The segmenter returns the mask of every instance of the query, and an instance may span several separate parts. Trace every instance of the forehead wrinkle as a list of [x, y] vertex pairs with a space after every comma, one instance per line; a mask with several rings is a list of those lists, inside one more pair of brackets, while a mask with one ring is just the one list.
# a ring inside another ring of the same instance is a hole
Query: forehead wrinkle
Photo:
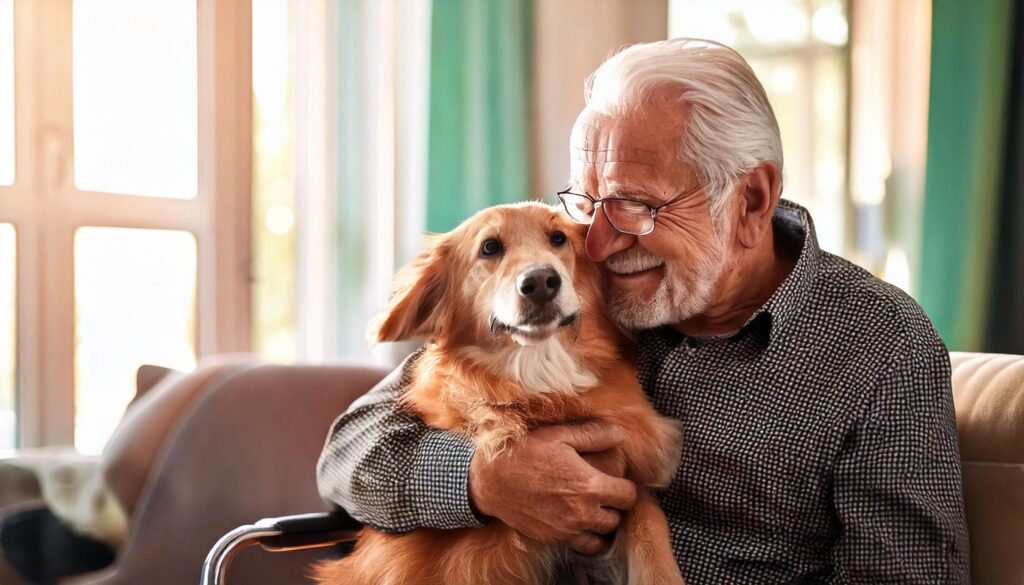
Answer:
[[587, 163], [623, 162], [651, 166], [655, 166], [660, 158], [656, 152], [638, 149], [608, 149], [592, 150], [576, 148], [577, 160]]
[[590, 123], [578, 120], [576, 125], [573, 129], [570, 137], [572, 142], [580, 141], [579, 148], [589, 149], [593, 149], [597, 148], [594, 139], [595, 135], [600, 136], [596, 126]]
[[[592, 182], [597, 186], [599, 191], [607, 192], [627, 188], [631, 190], [647, 193], [651, 190], [643, 185], [648, 172], [656, 172], [657, 165], [627, 161], [612, 161], [598, 162], [580, 169], [574, 164], [570, 180], [571, 186], [587, 190], [587, 183]], [[639, 175], [630, 170], [640, 171]], [[609, 186], [616, 185], [615, 189]], [[594, 196], [599, 193], [590, 193]]]

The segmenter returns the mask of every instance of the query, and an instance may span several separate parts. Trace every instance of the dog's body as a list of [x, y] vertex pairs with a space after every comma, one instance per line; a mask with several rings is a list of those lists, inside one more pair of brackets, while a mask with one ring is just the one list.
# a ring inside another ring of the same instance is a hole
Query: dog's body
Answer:
[[[626, 464], [626, 477], [641, 487], [636, 506], [625, 515], [609, 555], [619, 560], [619, 583], [654, 585], [683, 583], [670, 545], [667, 522], [648, 489], [666, 486], [678, 463], [680, 439], [679, 424], [659, 416], [645, 399], [630, 362], [622, 356], [623, 338], [604, 313], [599, 272], [583, 253], [582, 230], [553, 208], [533, 203], [488, 208], [441, 238], [400, 273], [395, 294], [375, 333], [379, 341], [426, 337], [428, 345], [412, 367], [402, 402], [429, 426], [463, 434], [473, 439], [479, 455], [494, 459], [531, 429], [542, 425], [597, 421], [620, 425], [627, 436], [619, 451]], [[317, 580], [329, 585], [542, 585], [550, 582], [556, 566], [567, 557], [564, 547], [543, 545], [523, 536], [496, 519], [482, 527], [456, 530], [421, 529], [400, 536], [365, 529], [352, 555], [317, 567]]]

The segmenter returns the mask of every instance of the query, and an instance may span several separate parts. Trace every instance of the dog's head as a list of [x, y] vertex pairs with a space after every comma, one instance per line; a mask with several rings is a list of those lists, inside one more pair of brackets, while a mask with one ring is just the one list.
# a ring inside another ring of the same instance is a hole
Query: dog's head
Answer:
[[600, 297], [597, 271], [586, 258], [583, 248], [586, 227], [572, 222], [558, 208], [537, 203], [524, 203], [492, 207], [476, 214], [451, 232], [433, 237], [426, 250], [397, 274], [394, 294], [388, 307], [371, 328], [370, 339], [381, 342], [414, 339], [431, 339], [439, 343], [457, 345], [483, 345], [513, 342], [522, 345], [534, 344], [577, 326], [582, 310], [593, 306]]

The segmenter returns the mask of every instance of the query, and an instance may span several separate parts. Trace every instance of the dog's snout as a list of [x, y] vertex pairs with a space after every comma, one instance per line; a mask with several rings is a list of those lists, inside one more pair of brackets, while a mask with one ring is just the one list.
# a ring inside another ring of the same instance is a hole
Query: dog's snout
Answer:
[[518, 289], [521, 295], [532, 302], [539, 303], [548, 302], [557, 295], [561, 285], [561, 278], [555, 270], [549, 267], [542, 267], [529, 270], [519, 275], [517, 282]]

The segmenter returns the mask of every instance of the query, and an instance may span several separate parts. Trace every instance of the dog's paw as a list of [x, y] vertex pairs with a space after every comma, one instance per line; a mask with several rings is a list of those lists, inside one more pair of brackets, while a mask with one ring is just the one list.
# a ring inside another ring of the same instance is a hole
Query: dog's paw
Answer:
[[683, 426], [680, 421], [660, 416], [655, 426], [657, 437], [657, 448], [655, 454], [655, 472], [652, 483], [648, 484], [649, 487], [660, 489], [668, 487], [679, 466], [682, 452]]

